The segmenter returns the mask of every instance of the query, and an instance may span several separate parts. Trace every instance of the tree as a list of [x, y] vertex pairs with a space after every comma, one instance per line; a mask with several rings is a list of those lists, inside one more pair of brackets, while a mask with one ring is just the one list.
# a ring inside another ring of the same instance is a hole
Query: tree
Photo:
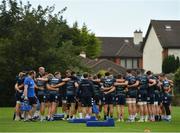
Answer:
[[164, 59], [163, 62], [162, 67], [162, 71], [165, 73], [174, 73], [177, 69], [176, 63], [177, 65], [176, 60], [174, 55], [170, 55]]
[[180, 66], [180, 61], [178, 55], [176, 58], [176, 68], [177, 70]]
[[174, 84], [177, 92], [180, 92], [180, 66], [175, 73], [174, 78]]
[[22, 2], [18, 2], [15, 0], [3, 0], [0, 6], [0, 69], [1, 73], [0, 78], [0, 87], [2, 84], [5, 89], [4, 93], [0, 95], [0, 106], [4, 99], [11, 100], [13, 99], [13, 88], [15, 81], [15, 77], [20, 71], [33, 69], [37, 70], [38, 66], [44, 66], [50, 72], [54, 72], [58, 70], [63, 71], [70, 69], [78, 71], [87, 71], [87, 68], [81, 62], [78, 56], [81, 51], [84, 50], [87, 52], [88, 57], [94, 58], [98, 55], [100, 43], [93, 33], [90, 33], [86, 28], [86, 33], [84, 36], [83, 28], [78, 28], [78, 23], [71, 28], [67, 23], [67, 21], [63, 18], [62, 14], [66, 9], [66, 7], [59, 12], [55, 14], [53, 14], [55, 7], [47, 7], [44, 9], [39, 5], [37, 9], [33, 8], [28, 1], [24, 6]]

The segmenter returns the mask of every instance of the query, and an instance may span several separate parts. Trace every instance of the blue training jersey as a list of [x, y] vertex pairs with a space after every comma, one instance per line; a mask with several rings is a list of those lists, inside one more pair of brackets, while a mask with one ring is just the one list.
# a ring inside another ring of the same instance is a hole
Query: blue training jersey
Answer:
[[24, 85], [27, 85], [28, 86], [27, 91], [27, 97], [34, 97], [35, 95], [35, 91], [34, 87], [35, 89], [35, 84], [33, 79], [29, 77], [26, 77], [24, 81]]
[[[130, 76], [126, 76], [125, 79], [127, 82], [128, 80], [128, 85], [132, 85], [136, 83], [137, 78], [135, 76], [129, 75]], [[136, 91], [137, 89], [137, 87], [130, 87], [129, 86], [128, 91]]]
[[139, 79], [139, 84], [140, 90], [146, 90], [147, 92], [149, 85], [149, 77], [148, 79], [147, 75], [141, 75], [143, 76], [139, 76], [138, 81]]

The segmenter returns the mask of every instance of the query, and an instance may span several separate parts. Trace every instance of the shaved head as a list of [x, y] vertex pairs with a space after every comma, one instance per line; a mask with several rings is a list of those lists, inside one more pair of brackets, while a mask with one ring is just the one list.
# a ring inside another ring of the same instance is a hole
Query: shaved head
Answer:
[[45, 72], [45, 68], [41, 66], [42, 67], [39, 67], [38, 71], [39, 69], [39, 73], [44, 74]]

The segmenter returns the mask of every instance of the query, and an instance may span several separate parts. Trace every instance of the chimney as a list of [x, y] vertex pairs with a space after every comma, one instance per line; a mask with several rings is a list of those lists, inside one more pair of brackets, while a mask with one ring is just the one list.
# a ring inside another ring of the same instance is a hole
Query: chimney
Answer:
[[86, 58], [86, 54], [83, 50], [80, 54], [80, 57]]
[[134, 36], [133, 41], [135, 45], [141, 44], [139, 43], [143, 41], [143, 37], [142, 34], [143, 34], [141, 30], [138, 31], [137, 29], [135, 32], [134, 30]]

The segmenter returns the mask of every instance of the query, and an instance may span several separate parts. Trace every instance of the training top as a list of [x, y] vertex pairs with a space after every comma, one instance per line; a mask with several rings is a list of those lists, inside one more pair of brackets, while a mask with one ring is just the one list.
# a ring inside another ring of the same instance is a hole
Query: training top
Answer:
[[28, 77], [30, 76], [26, 77], [24, 81], [24, 85], [27, 85], [28, 86], [27, 91], [27, 97], [34, 97], [35, 95], [35, 90], [34, 89], [35, 85], [34, 80], [30, 77]]
[[139, 79], [139, 84], [140, 90], [146, 90], [147, 91], [149, 84], [149, 80], [147, 76], [148, 75], [141, 75], [143, 76], [139, 76], [138, 81]]
[[101, 89], [101, 84], [99, 82], [95, 81], [93, 81], [93, 90], [94, 96], [100, 96], [102, 94]]
[[125, 95], [125, 90], [126, 86], [122, 85], [117, 85], [116, 88], [116, 96], [121, 95]]
[[[116, 82], [115, 78], [110, 77], [106, 77], [102, 79], [103, 86], [106, 87], [110, 87], [114, 86], [115, 81]], [[115, 91], [112, 92], [106, 95], [115, 95]], [[109, 91], [108, 89], [107, 91]]]
[[[57, 78], [53, 77], [54, 78], [50, 78], [48, 81], [48, 84], [51, 85], [56, 85], [62, 82], [62, 79]], [[48, 90], [51, 91], [55, 91], [53, 90]]]
[[[137, 78], [134, 76], [128, 75], [130, 76], [126, 76], [125, 79], [127, 82], [128, 80], [128, 85], [132, 85], [136, 83]], [[131, 91], [136, 91], [137, 89], [137, 87], [129, 87], [128, 90]]]
[[86, 79], [83, 79], [80, 84], [79, 87], [79, 89], [81, 97], [92, 97], [93, 95], [93, 84], [90, 80]]
[[77, 83], [77, 78], [73, 76], [71, 76], [68, 78], [72, 79], [65, 83], [67, 84], [65, 84], [66, 90], [66, 95], [69, 96], [75, 96], [76, 94], [76, 90], [75, 83]]

